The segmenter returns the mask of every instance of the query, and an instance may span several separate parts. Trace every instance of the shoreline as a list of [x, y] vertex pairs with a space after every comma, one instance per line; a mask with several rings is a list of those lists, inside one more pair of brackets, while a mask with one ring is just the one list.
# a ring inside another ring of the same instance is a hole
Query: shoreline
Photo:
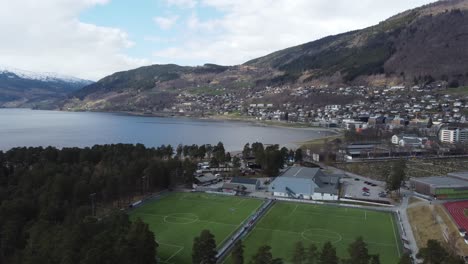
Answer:
[[[316, 141], [318, 142], [331, 137], [338, 137], [344, 130], [340, 128], [335, 128], [315, 127], [302, 123], [290, 123], [279, 121], [258, 120], [253, 118], [225, 116], [204, 116], [206, 117], [184, 115], [160, 114], [136, 112], [120, 111], [71, 111], [55, 109], [51, 110], [47, 110], [27, 108], [2, 108], [5, 109], [24, 109], [34, 111], [36, 110], [41, 111], [47, 111], [75, 113], [97, 113], [121, 115], [144, 117], [172, 118], [177, 119], [197, 120], [202, 121], [225, 122], [239, 122], [255, 126], [269, 128], [289, 129], [315, 132], [318, 137], [308, 138], [303, 140], [284, 143], [283, 144], [277, 143], [281, 146], [286, 146], [290, 148], [296, 149], [304, 146], [308, 143]], [[323, 131], [323, 135], [319, 135], [322, 133]]]
[[220, 115], [216, 116], [199, 116], [162, 114], [150, 114], [139, 112], [117, 111], [77, 111], [55, 110], [50, 111], [69, 112], [82, 112], [103, 113], [118, 114], [123, 115], [145, 117], [171, 118], [197, 120], [210, 121], [223, 122], [221, 121], [233, 122], [240, 122], [252, 124], [256, 126], [277, 128], [294, 129], [300, 130], [321, 131], [327, 132], [335, 134], [339, 134], [343, 132], [343, 129], [339, 128], [330, 128], [310, 126], [305, 123], [290, 123], [279, 121], [259, 120], [251, 118], [243, 117], [228, 117]]

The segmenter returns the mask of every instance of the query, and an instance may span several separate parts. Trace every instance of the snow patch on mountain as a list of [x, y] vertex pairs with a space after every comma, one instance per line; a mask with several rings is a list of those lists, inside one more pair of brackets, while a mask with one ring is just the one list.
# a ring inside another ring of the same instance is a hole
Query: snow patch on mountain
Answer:
[[[94, 82], [70, 76], [55, 73], [47, 72], [36, 72], [19, 69], [0, 65], [0, 74], [6, 74], [10, 73], [15, 75], [20, 78], [25, 79], [41, 81], [46, 82], [63, 82], [81, 84], [90, 84]], [[9, 78], [14, 78], [10, 74]]]

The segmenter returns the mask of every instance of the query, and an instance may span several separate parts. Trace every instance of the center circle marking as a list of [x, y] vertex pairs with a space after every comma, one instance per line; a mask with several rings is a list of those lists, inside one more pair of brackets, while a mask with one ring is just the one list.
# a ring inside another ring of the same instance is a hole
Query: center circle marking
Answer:
[[164, 222], [168, 223], [177, 224], [189, 224], [197, 222], [199, 219], [199, 218], [196, 214], [190, 213], [175, 213], [167, 215], [164, 218]]

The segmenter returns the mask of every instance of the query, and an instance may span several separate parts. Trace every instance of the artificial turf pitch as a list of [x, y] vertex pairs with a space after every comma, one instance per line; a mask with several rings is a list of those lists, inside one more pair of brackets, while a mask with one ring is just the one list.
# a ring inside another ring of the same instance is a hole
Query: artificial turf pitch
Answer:
[[154, 232], [156, 240], [159, 245], [157, 251], [161, 263], [191, 263], [192, 246], [194, 237], [199, 235], [203, 229], [208, 229], [215, 237], [218, 246], [221, 246], [225, 239], [229, 238], [251, 214], [259, 208], [263, 201], [255, 199], [225, 196], [220, 196], [201, 193], [171, 193], [152, 202], [149, 202], [131, 211], [130, 214], [131, 219], [140, 218], [149, 225], [150, 229]]
[[[294, 244], [301, 240], [306, 248], [313, 242], [320, 248], [327, 241], [331, 241], [337, 249], [338, 256], [343, 258], [348, 256], [347, 248], [358, 236], [362, 236], [367, 244], [371, 254], [379, 254], [382, 264], [396, 264], [402, 251], [395, 219], [391, 213], [371, 211], [350, 208], [283, 202], [277, 202], [256, 225], [251, 233], [244, 239], [245, 251], [245, 257], [249, 261], [259, 247], [266, 244], [272, 247], [273, 256], [281, 258], [287, 263], [291, 263], [291, 259], [294, 249]], [[229, 258], [225, 263], [230, 263]]]

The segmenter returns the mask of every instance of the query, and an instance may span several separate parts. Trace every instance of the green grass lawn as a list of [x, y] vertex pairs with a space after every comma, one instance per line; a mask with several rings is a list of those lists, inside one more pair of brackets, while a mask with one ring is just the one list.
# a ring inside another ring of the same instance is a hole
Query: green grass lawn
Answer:
[[227, 237], [236, 230], [244, 220], [260, 207], [262, 200], [245, 198], [213, 195], [197, 193], [172, 193], [162, 198], [146, 204], [130, 212], [131, 219], [135, 219], [139, 217], [145, 222], [149, 224], [150, 228], [155, 234], [155, 238], [159, 245], [158, 250], [158, 256], [162, 263], [191, 263], [191, 258], [193, 238], [199, 235], [203, 229], [209, 229], [215, 236], [217, 244], [219, 247]]
[[441, 90], [442, 95], [443, 94], [447, 94], [455, 96], [467, 96], [468, 94], [468, 86], [464, 86], [464, 87], [453, 88], [449, 88], [445, 90]]
[[355, 240], [358, 236], [362, 236], [368, 245], [371, 254], [380, 254], [381, 264], [397, 264], [401, 250], [401, 246], [398, 241], [398, 231], [395, 220], [392, 214], [383, 212], [367, 211], [359, 209], [282, 202], [278, 202], [273, 206], [254, 228], [244, 241], [246, 261], [249, 261], [259, 247], [266, 244], [272, 247], [273, 256], [282, 258], [287, 263], [291, 263], [291, 258], [295, 243], [299, 241], [303, 242], [306, 248], [313, 242], [320, 248], [325, 241], [331, 241], [337, 249], [338, 255], [343, 258], [348, 256], [347, 249], [349, 244]]

